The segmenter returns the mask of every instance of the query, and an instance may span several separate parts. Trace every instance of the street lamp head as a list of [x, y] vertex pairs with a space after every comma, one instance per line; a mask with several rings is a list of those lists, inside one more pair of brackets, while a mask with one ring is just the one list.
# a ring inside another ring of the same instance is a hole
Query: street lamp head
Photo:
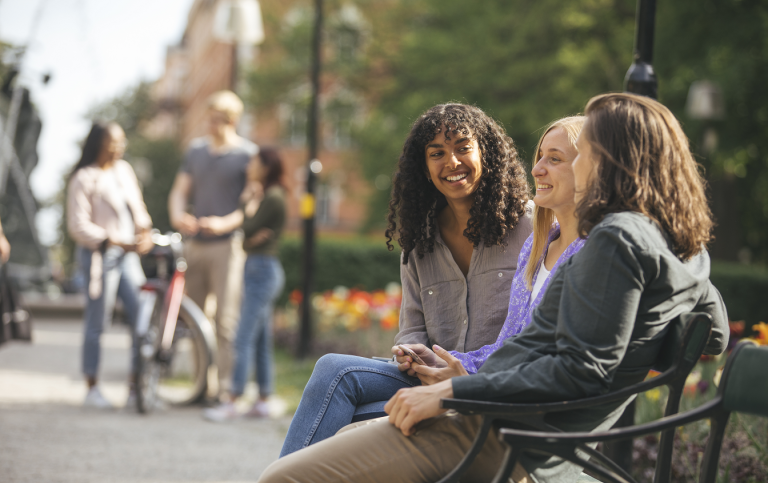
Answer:
[[716, 83], [706, 80], [700, 80], [692, 83], [689, 89], [686, 104], [686, 113], [691, 119], [702, 120], [720, 120], [724, 118], [725, 114], [725, 107], [721, 89]]
[[625, 79], [625, 92], [642, 95], [653, 99], [657, 99], [658, 82], [653, 68], [651, 64], [638, 59], [636, 59], [628, 70]]
[[213, 32], [215, 38], [221, 41], [231, 43], [257, 45], [262, 43], [265, 36], [259, 0], [220, 0], [215, 14]]

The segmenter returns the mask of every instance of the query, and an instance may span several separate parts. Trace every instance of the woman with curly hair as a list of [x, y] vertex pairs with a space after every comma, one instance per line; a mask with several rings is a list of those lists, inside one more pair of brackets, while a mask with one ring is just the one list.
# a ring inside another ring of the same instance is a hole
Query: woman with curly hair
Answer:
[[520, 250], [531, 232], [532, 206], [528, 205], [529, 191], [524, 170], [512, 141], [498, 124], [478, 108], [460, 104], [444, 104], [433, 107], [416, 120], [405, 142], [395, 175], [386, 232], [388, 247], [395, 236], [402, 249], [401, 279], [403, 290], [400, 324], [393, 351], [400, 365], [348, 355], [327, 354], [318, 361], [292, 422], [282, 450], [281, 457], [329, 437], [351, 422], [384, 416], [383, 405], [398, 389], [422, 384], [418, 378], [405, 374], [409, 367], [398, 344], [433, 345], [462, 352], [477, 350], [496, 341], [506, 317], [510, 288], [517, 269]]

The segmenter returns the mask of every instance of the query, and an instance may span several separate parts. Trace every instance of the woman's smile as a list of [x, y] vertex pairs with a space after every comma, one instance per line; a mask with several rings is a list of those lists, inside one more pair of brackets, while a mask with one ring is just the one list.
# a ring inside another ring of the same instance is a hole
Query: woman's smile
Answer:
[[451, 199], [463, 199], [471, 196], [479, 185], [482, 172], [482, 155], [476, 139], [470, 132], [462, 133], [455, 133], [447, 128], [437, 134], [431, 142], [425, 148], [427, 175], [442, 194]]
[[443, 179], [453, 184], [459, 184], [463, 181], [465, 183], [466, 183], [465, 179], [466, 179], [468, 175], [467, 171], [462, 173], [458, 173], [450, 175], [444, 178]]

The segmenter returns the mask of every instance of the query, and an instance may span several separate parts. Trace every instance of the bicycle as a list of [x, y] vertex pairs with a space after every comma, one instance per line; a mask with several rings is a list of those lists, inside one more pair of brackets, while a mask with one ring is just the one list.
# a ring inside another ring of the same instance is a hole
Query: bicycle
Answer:
[[155, 230], [151, 235], [155, 247], [141, 259], [148, 281], [141, 289], [139, 313], [136, 328], [139, 344], [139, 350], [136, 379], [136, 400], [138, 413], [148, 413], [162, 404], [181, 405], [193, 403], [203, 398], [206, 392], [208, 375], [215, 357], [216, 343], [213, 326], [198, 306], [184, 294], [186, 262], [182, 256], [181, 234], [177, 233], [161, 234]]

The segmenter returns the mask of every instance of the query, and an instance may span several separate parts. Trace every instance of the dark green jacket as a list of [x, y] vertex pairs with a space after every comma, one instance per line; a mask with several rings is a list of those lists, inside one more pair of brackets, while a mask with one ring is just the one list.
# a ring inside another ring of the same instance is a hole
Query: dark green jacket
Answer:
[[[452, 379], [455, 398], [523, 403], [570, 400], [603, 394], [642, 381], [654, 363], [669, 322], [678, 315], [691, 311], [706, 312], [713, 317], [714, 325], [705, 354], [719, 354], [725, 350], [729, 335], [726, 310], [719, 293], [709, 280], [710, 262], [707, 252], [703, 251], [688, 261], [682, 261], [671, 250], [668, 239], [653, 221], [638, 213], [624, 212], [609, 215], [591, 231], [585, 246], [556, 272], [530, 324], [517, 337], [509, 338], [498, 351], [491, 355], [477, 374]], [[549, 422], [564, 429], [578, 431], [608, 428], [620, 416], [623, 405], [560, 414]], [[525, 458], [522, 465], [540, 482], [574, 482], [579, 468], [555, 459]]]

